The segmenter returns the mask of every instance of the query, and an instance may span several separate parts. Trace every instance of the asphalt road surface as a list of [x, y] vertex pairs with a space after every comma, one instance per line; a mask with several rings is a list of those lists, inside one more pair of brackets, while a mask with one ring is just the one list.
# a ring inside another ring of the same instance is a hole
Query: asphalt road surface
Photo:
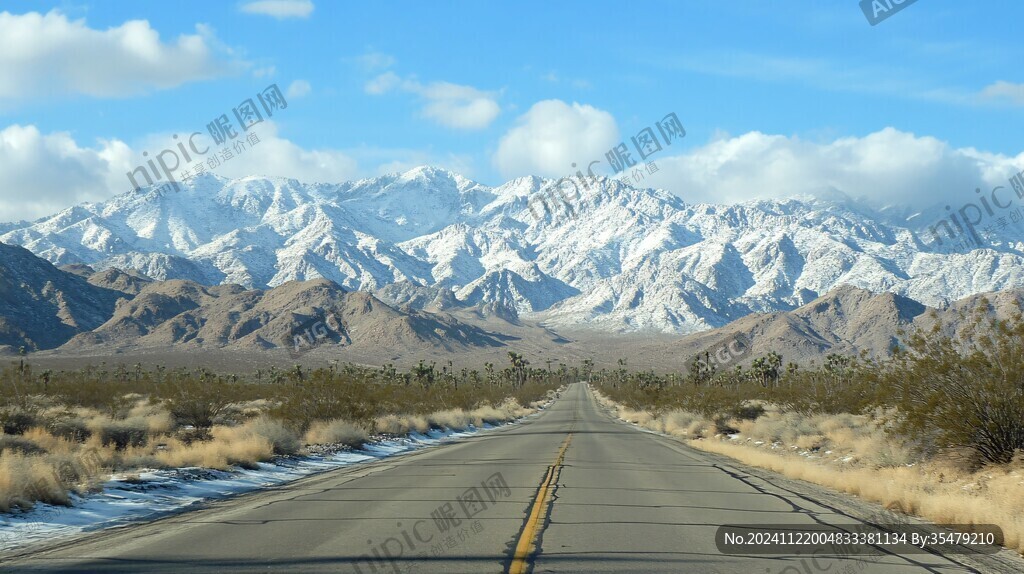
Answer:
[[822, 495], [817, 499], [792, 486], [797, 483], [691, 449], [674, 440], [640, 430], [619, 421], [601, 408], [585, 383], [574, 384], [544, 412], [528, 420], [455, 443], [319, 475], [148, 523], [94, 534], [0, 563], [1, 572], [330, 572], [334, 573], [461, 572], [692, 572], [762, 574], [976, 572], [959, 557], [889, 552], [853, 557], [727, 555], [715, 545], [716, 531], [721, 524], [851, 524], [856, 521]]

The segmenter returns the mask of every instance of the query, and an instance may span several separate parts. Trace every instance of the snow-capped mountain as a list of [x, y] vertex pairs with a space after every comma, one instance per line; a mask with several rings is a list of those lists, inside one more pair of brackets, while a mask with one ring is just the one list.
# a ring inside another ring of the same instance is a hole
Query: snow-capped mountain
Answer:
[[[402, 174], [339, 184], [304, 184], [289, 179], [252, 177], [228, 181], [213, 175], [200, 176], [172, 191], [140, 190], [97, 204], [84, 204], [2, 233], [0, 241], [20, 245], [57, 265], [77, 264], [134, 269], [154, 279], [189, 279], [206, 284], [235, 283], [254, 288], [273, 287], [292, 280], [327, 278], [347, 288], [405, 297], [397, 302], [438, 301], [517, 313], [521, 317], [560, 327], [589, 327], [609, 331], [655, 331], [685, 333], [718, 327], [751, 313], [794, 309], [841, 285], [894, 293], [937, 307], [972, 294], [1024, 286], [1024, 244], [1018, 227], [1003, 231], [999, 241], [984, 249], [957, 252], [950, 241], [937, 247], [924, 229], [842, 198], [757, 201], [728, 206], [689, 203], [667, 192], [634, 188], [604, 177], [592, 186], [562, 184], [534, 177], [520, 178], [492, 188], [444, 170], [422, 166]], [[451, 290], [453, 296], [438, 296], [438, 290]]]

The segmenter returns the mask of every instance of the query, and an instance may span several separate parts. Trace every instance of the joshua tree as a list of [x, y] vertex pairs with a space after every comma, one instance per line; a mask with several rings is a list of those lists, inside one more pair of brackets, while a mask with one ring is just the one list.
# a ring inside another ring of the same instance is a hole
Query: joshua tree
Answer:
[[583, 375], [585, 379], [589, 381], [593, 375], [594, 364], [593, 360], [587, 359], [582, 360], [583, 368]]
[[520, 387], [525, 383], [526, 377], [526, 368], [530, 363], [521, 355], [511, 351], [508, 353], [516, 385]]
[[420, 360], [417, 366], [413, 367], [412, 372], [418, 383], [419, 383], [425, 387], [428, 387], [432, 385], [434, 381], [434, 367], [433, 362], [430, 366], [426, 366], [422, 360]]

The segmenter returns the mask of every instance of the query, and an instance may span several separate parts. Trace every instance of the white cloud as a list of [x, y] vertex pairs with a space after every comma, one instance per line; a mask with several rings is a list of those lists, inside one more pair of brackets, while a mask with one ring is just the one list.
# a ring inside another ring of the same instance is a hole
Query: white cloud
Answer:
[[[591, 106], [577, 103], [568, 104], [560, 100], [546, 100], [534, 104], [501, 139], [497, 150], [492, 159], [494, 164], [505, 177], [536, 175], [548, 177], [558, 177], [570, 175], [580, 168], [586, 174], [590, 161], [603, 160], [605, 153], [618, 142], [618, 128], [614, 117], [609, 113]], [[573, 162], [579, 164], [578, 168], [571, 167]]]
[[1007, 101], [1014, 105], [1024, 105], [1024, 84], [1016, 84], [1004, 81], [998, 81], [987, 86], [981, 91], [980, 96], [986, 100], [998, 100]]
[[[352, 155], [341, 150], [327, 148], [307, 149], [280, 135], [278, 125], [273, 121], [264, 121], [256, 124], [227, 144], [214, 145], [205, 130], [194, 137], [195, 149], [203, 153], [190, 153], [191, 162], [184, 160], [180, 153], [168, 154], [164, 160], [176, 182], [184, 179], [184, 171], [194, 172], [199, 161], [208, 161], [216, 151], [243, 142], [242, 152], [235, 150], [231, 158], [205, 171], [227, 178], [254, 176], [284, 177], [306, 182], [339, 182], [361, 177], [358, 162]], [[188, 146], [187, 136], [175, 139], [171, 133], [148, 134], [131, 153], [131, 169], [142, 166], [147, 159], [152, 159], [160, 165], [162, 150], [175, 151], [179, 140]], [[115, 174], [116, 186], [110, 190], [109, 197], [124, 192], [134, 187], [125, 170]], [[144, 176], [138, 175], [137, 184], [144, 186], [149, 185]], [[259, 142], [251, 146], [246, 139], [254, 134]], [[142, 157], [142, 151], [148, 151], [149, 157]], [[165, 178], [154, 182], [158, 184], [166, 182]]]
[[847, 137], [828, 142], [811, 142], [798, 138], [752, 132], [736, 137], [723, 137], [681, 155], [651, 157], [660, 170], [646, 179], [641, 185], [669, 189], [687, 201], [728, 204], [751, 199], [779, 198], [802, 194], [822, 196], [836, 189], [855, 199], [864, 199], [875, 205], [903, 204], [920, 208], [949, 203], [956, 206], [972, 199], [976, 187], [990, 190], [997, 185], [1007, 185], [1007, 180], [1018, 171], [1014, 166], [1024, 166], [1024, 152], [1016, 158], [981, 152], [972, 148], [953, 148], [938, 139], [886, 128], [863, 137]]
[[423, 116], [449, 128], [470, 130], [486, 128], [497, 118], [501, 110], [492, 93], [482, 91], [472, 87], [445, 82], [435, 82], [428, 84], [423, 84], [413, 79], [403, 79], [391, 71], [379, 75], [366, 83], [363, 90], [372, 95], [381, 95], [397, 89], [407, 92], [417, 94], [426, 101], [421, 112]]
[[[156, 160], [164, 150], [171, 150], [163, 159], [169, 167], [180, 161], [179, 169], [171, 171], [178, 181], [185, 166], [192, 168], [200, 161], [212, 157], [212, 150], [201, 156], [192, 153], [192, 164], [186, 164], [175, 148], [179, 141], [187, 146], [187, 139], [174, 139], [171, 134], [155, 134], [147, 137], [138, 149], [132, 150], [125, 142], [99, 140], [94, 147], [82, 147], [66, 132], [43, 134], [34, 126], [12, 125], [0, 131], [0, 221], [31, 220], [58, 212], [73, 205], [89, 201], [101, 201], [130, 190], [133, 186], [127, 174], [151, 159]], [[230, 178], [257, 175], [288, 177], [307, 182], [338, 182], [360, 177], [357, 161], [344, 152], [328, 149], [304, 149], [279, 135], [273, 122], [263, 122], [250, 129], [250, 133], [256, 133], [261, 141], [213, 169], [212, 173]], [[207, 151], [210, 142], [206, 134], [195, 136], [196, 149]], [[144, 176], [136, 174], [139, 185], [147, 185]], [[146, 158], [141, 155], [143, 151], [150, 153]]]
[[356, 159], [344, 152], [332, 149], [306, 149], [285, 138], [280, 137], [276, 125], [272, 122], [262, 122], [249, 130], [258, 134], [260, 142], [213, 170], [216, 174], [230, 178], [250, 176], [272, 176], [292, 178], [306, 183], [319, 182], [337, 183], [357, 178], [361, 176]]
[[114, 186], [125, 192], [129, 187], [124, 175], [132, 165], [131, 150], [124, 143], [116, 140], [98, 142], [95, 148], [80, 147], [67, 132], [60, 132], [44, 135], [34, 126], [11, 125], [0, 131], [0, 221], [30, 220], [57, 212], [77, 203], [102, 200], [110, 196], [109, 190]]
[[[920, 209], [940, 205], [958, 206], [973, 199], [977, 187], [989, 192], [994, 186], [1007, 186], [1008, 179], [1024, 166], [1024, 152], [1015, 157], [983, 152], [972, 148], [955, 148], [935, 138], [886, 128], [862, 137], [847, 137], [822, 142], [751, 132], [736, 137], [720, 134], [705, 145], [681, 153], [669, 146], [649, 158], [659, 169], [638, 185], [666, 189], [693, 203], [731, 204], [748, 200], [792, 197], [797, 195], [826, 196], [838, 191], [875, 206], [904, 205]], [[550, 100], [536, 103], [501, 139], [492, 161], [505, 178], [527, 175], [558, 177], [574, 174], [578, 168], [586, 174], [591, 161], [598, 160], [593, 173], [606, 174], [610, 170], [604, 153], [622, 141], [632, 150], [628, 137], [620, 137], [613, 116], [587, 105]], [[640, 160], [634, 150], [633, 160]]]
[[[729, 204], [752, 199], [781, 198], [800, 194], [819, 195], [835, 190], [877, 204], [905, 204], [917, 207], [951, 204], [956, 209], [975, 198], [975, 187], [987, 192], [1024, 168], [1024, 152], [1014, 158], [967, 148], [954, 148], [939, 140], [887, 128], [862, 137], [847, 137], [821, 142], [753, 132], [734, 137], [722, 135], [704, 145], [673, 156], [671, 146], [651, 158], [660, 169], [641, 184], [671, 190], [689, 202]], [[152, 134], [134, 149], [119, 140], [100, 140], [84, 146], [66, 132], [42, 133], [33, 125], [12, 125], [0, 130], [0, 222], [38, 218], [86, 201], [101, 201], [129, 190], [128, 172], [178, 144], [171, 134]], [[558, 177], [575, 173], [574, 161], [584, 173], [591, 160], [604, 160], [604, 153], [621, 139], [613, 117], [607, 112], [585, 105], [554, 100], [537, 102], [502, 139], [492, 160], [506, 178], [530, 174]], [[471, 177], [474, 158], [414, 149], [357, 148], [352, 150], [306, 149], [280, 135], [274, 122], [263, 122], [250, 129], [262, 141], [211, 171], [224, 177], [281, 176], [308, 182], [339, 182], [428, 164], [442, 166]], [[199, 150], [211, 145], [205, 132], [195, 137]], [[594, 171], [602, 174], [608, 166], [602, 162]]]
[[0, 33], [4, 46], [0, 53], [0, 99], [23, 99], [32, 97], [82, 94], [98, 97], [123, 97], [157, 89], [167, 89], [189, 82], [212, 78], [233, 71], [241, 62], [221, 61], [218, 56], [219, 44], [211, 31], [204, 26], [197, 26], [197, 34], [179, 36], [174, 43], [165, 43], [146, 20], [133, 20], [103, 31], [87, 27], [84, 20], [71, 21], [63, 14], [55, 10], [46, 14], [34, 13], [15, 15], [5, 12], [0, 13]]
[[422, 87], [417, 91], [429, 101], [423, 109], [424, 115], [447, 127], [459, 129], [481, 129], [487, 127], [500, 113], [500, 107], [491, 95], [471, 87], [442, 82], [436, 82]]
[[308, 18], [314, 9], [314, 4], [309, 0], [259, 0], [243, 4], [240, 8], [243, 12], [270, 16], [277, 19], [296, 18]]
[[289, 100], [295, 98], [300, 98], [309, 94], [312, 88], [309, 82], [304, 80], [294, 80], [286, 90], [286, 96]]
[[375, 95], [380, 95], [388, 92], [396, 88], [403, 83], [401, 79], [397, 74], [391, 72], [386, 72], [372, 79], [366, 83], [364, 89], [368, 94]]

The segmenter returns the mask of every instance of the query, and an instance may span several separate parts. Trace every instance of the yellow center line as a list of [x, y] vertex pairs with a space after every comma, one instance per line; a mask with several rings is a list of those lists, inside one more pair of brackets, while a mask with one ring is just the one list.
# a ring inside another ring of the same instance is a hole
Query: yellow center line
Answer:
[[534, 500], [529, 517], [516, 546], [515, 551], [509, 570], [509, 574], [522, 574], [527, 572], [528, 558], [532, 551], [544, 514], [549, 502], [549, 498], [557, 471], [561, 466], [567, 449], [572, 439], [571, 431], [562, 444], [554, 463], [549, 468], [546, 476]]

